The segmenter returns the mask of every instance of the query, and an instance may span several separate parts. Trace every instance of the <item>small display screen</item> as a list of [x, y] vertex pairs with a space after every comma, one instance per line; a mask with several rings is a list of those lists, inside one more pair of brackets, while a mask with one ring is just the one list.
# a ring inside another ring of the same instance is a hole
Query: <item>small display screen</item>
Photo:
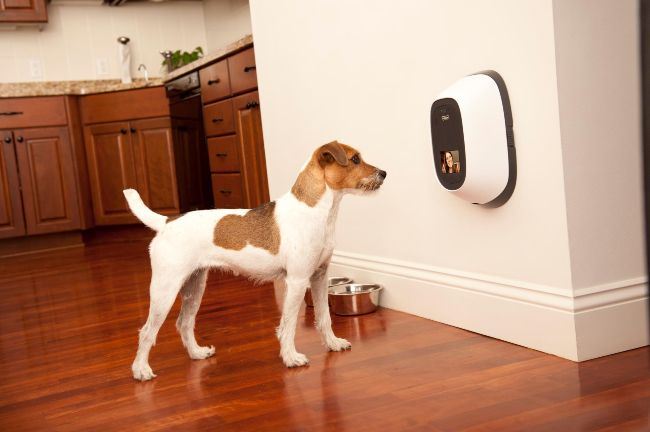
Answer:
[[452, 151], [440, 151], [440, 162], [441, 172], [444, 174], [457, 173], [461, 173], [461, 167], [459, 151], [457, 149]]

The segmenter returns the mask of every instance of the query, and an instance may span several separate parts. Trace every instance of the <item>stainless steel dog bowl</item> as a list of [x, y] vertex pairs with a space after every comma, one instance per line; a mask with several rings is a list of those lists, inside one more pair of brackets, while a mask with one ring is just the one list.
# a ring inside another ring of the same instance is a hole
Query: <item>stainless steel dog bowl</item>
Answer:
[[[354, 281], [347, 277], [332, 277], [328, 279], [328, 287], [331, 287], [341, 285], [354, 283]], [[311, 294], [311, 290], [312, 289], [308, 288], [305, 294], [305, 302], [308, 307], [313, 307], [313, 300]]]
[[329, 302], [332, 310], [338, 315], [359, 315], [374, 312], [379, 304], [379, 299], [380, 293], [383, 287], [377, 284], [346, 284], [329, 288]]

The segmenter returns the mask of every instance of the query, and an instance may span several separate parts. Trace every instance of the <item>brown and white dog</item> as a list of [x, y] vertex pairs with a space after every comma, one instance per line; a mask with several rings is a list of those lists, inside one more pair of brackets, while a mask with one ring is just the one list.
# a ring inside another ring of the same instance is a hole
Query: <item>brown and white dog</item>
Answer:
[[182, 299], [182, 307], [176, 325], [191, 359], [205, 359], [215, 354], [215, 348], [198, 346], [194, 334], [195, 319], [204, 292], [208, 269], [215, 268], [229, 270], [259, 281], [284, 279], [287, 290], [277, 334], [281, 346], [280, 355], [288, 368], [308, 364], [308, 357], [296, 351], [294, 340], [298, 314], [306, 289], [311, 286], [315, 309], [316, 325], [326, 346], [334, 352], [351, 348], [347, 340], [336, 337], [332, 331], [327, 298], [326, 274], [334, 247], [334, 229], [340, 201], [344, 194], [374, 191], [382, 185], [387, 173], [365, 163], [356, 149], [335, 141], [319, 147], [301, 171], [291, 191], [276, 201], [251, 210], [204, 210], [191, 212], [171, 221], [147, 208], [137, 192], [131, 189], [125, 190], [124, 194], [133, 213], [146, 225], [158, 233], [150, 244], [152, 273], [149, 317], [140, 332], [137, 354], [132, 366], [134, 379], [149, 380], [156, 377], [148, 363], [149, 353], [159, 330], [180, 291]]

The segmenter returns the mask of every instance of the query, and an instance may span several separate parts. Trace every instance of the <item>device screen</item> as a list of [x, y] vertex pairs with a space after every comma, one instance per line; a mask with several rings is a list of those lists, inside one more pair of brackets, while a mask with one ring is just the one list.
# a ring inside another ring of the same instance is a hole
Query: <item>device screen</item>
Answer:
[[461, 173], [461, 168], [460, 155], [458, 150], [453, 150], [449, 151], [440, 151], [440, 167], [442, 174], [457, 173]]

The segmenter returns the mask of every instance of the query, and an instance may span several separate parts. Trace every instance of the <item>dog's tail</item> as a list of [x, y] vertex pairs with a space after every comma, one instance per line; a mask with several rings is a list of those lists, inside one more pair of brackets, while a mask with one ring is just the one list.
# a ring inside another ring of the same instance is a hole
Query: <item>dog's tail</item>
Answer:
[[123, 193], [133, 214], [144, 224], [156, 232], [162, 230], [166, 223], [167, 217], [154, 212], [145, 205], [137, 191], [133, 189], [125, 189]]

